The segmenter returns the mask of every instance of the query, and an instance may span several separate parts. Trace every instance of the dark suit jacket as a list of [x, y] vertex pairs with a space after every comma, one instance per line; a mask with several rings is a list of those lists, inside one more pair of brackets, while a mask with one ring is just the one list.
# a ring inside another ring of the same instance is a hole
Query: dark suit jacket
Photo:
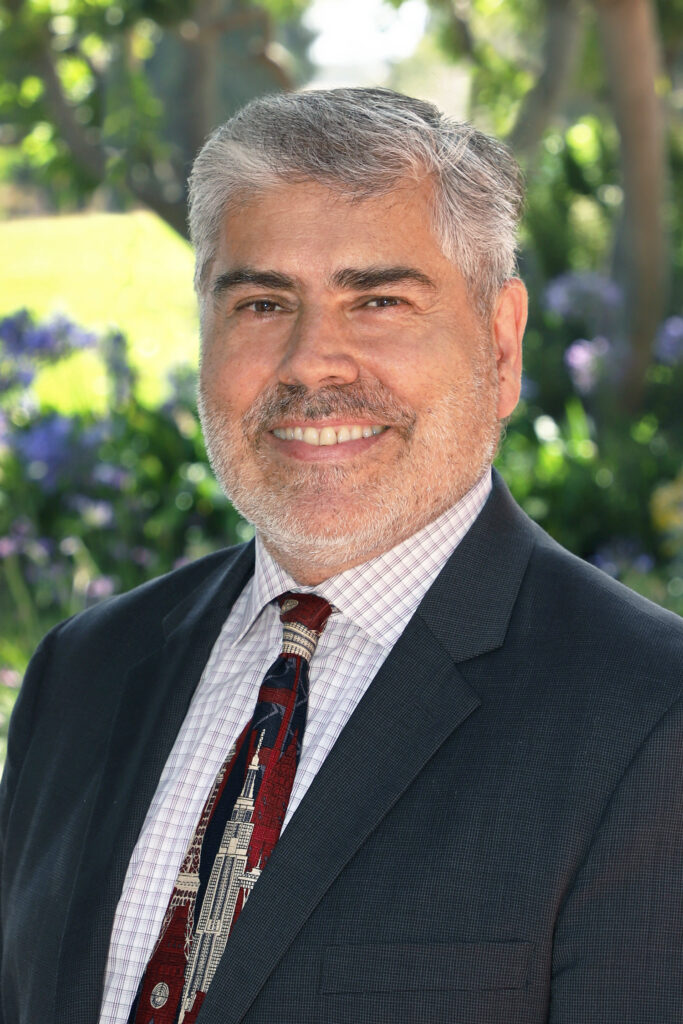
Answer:
[[[523, 515], [498, 478], [484, 511], [435, 582], [347, 725], [285, 832], [236, 926], [199, 1018], [201, 1024], [331, 1024], [443, 1022], [462, 1024], [679, 1024], [683, 1019], [681, 895], [683, 891], [681, 676], [683, 637], [682, 621], [639, 598], [563, 550]], [[4, 856], [2, 891], [2, 1024], [96, 1024], [112, 920], [131, 853], [161, 772], [221, 624], [252, 571], [253, 551], [249, 545], [213, 555], [95, 608], [57, 628], [43, 642], [32, 663], [14, 715], [0, 803]]]

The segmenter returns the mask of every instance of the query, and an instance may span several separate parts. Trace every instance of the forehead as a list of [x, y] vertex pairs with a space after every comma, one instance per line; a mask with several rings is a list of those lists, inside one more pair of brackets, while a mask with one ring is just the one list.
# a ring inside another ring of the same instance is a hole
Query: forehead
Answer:
[[350, 199], [319, 183], [306, 182], [279, 186], [249, 198], [224, 214], [217, 251], [217, 269], [221, 271], [235, 265], [266, 266], [284, 270], [279, 264], [299, 264], [302, 270], [325, 270], [332, 273], [344, 266], [368, 263], [407, 263], [426, 262], [433, 266], [443, 264], [443, 271], [454, 269], [443, 255], [432, 228], [432, 191], [430, 185], [411, 182], [395, 188], [388, 194], [360, 200]]

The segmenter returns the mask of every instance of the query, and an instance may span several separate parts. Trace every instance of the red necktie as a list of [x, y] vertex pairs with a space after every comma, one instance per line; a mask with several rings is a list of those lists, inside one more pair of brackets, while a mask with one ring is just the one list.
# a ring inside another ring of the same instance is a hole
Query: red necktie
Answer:
[[253, 718], [240, 735], [218, 773], [183, 861], [154, 952], [148, 962], [128, 1024], [194, 1024], [232, 929], [279, 836], [285, 816], [299, 758], [306, 719], [308, 691], [308, 666], [332, 609], [328, 602], [316, 595], [286, 593], [279, 600], [284, 633], [281, 653], [263, 678]]

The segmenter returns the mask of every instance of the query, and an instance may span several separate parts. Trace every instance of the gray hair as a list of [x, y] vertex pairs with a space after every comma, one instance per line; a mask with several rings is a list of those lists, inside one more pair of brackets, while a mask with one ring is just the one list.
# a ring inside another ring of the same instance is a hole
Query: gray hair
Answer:
[[387, 194], [408, 179], [433, 182], [433, 228], [444, 255], [460, 268], [472, 298], [482, 315], [488, 314], [503, 283], [515, 273], [517, 226], [524, 200], [520, 168], [506, 147], [469, 124], [445, 116], [433, 104], [380, 88], [345, 88], [263, 96], [253, 101], [213, 132], [196, 158], [190, 178], [190, 232], [196, 255], [195, 286], [201, 298], [207, 286], [207, 275], [217, 249], [222, 220], [226, 212], [258, 193], [282, 184], [312, 181], [328, 186], [353, 202]]

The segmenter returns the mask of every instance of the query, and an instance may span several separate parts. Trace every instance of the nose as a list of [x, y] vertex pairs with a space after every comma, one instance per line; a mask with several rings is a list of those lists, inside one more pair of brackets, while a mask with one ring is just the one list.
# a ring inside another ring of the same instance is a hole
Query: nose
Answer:
[[360, 372], [352, 336], [352, 330], [341, 311], [314, 309], [309, 308], [298, 313], [287, 341], [287, 346], [278, 370], [280, 383], [304, 385], [312, 391], [324, 385], [353, 383], [358, 377]]

